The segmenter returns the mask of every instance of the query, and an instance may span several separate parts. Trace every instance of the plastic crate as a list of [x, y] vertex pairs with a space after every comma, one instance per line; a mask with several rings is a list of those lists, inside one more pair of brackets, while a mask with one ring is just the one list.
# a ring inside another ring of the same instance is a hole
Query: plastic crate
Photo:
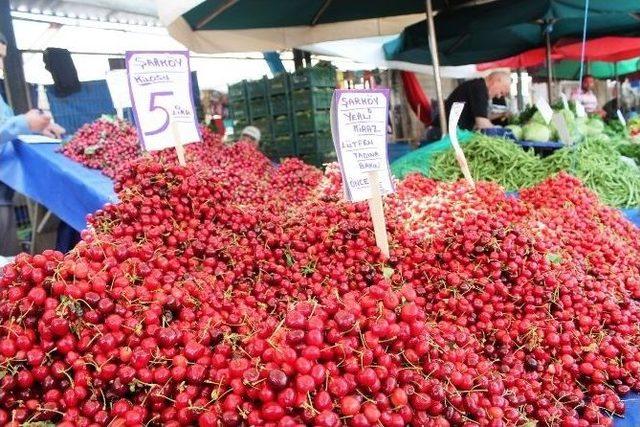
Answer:
[[292, 121], [290, 116], [286, 115], [278, 117], [272, 121], [274, 134], [276, 136], [293, 135], [293, 126]]
[[295, 72], [291, 76], [291, 85], [293, 89], [316, 87], [336, 87], [336, 69], [331, 66], [315, 66], [313, 67], [305, 68]]
[[248, 81], [247, 84], [247, 94], [249, 99], [257, 98], [266, 96], [267, 92], [266, 78], [261, 78], [263, 79]]
[[334, 146], [331, 133], [327, 132], [323, 132], [319, 133], [313, 133], [297, 134], [296, 139], [296, 149], [298, 155], [306, 154], [328, 152], [334, 151]]
[[327, 111], [323, 111], [311, 110], [313, 111], [296, 112], [295, 116], [295, 129], [297, 133], [320, 132], [330, 132], [330, 116]]
[[271, 108], [271, 114], [274, 116], [286, 115], [290, 113], [290, 101], [288, 96], [284, 95], [278, 95], [276, 96], [271, 96], [270, 100]]
[[116, 111], [113, 105], [106, 81], [105, 80], [81, 82], [81, 91], [62, 98], [56, 96], [53, 85], [46, 85], [45, 88], [51, 112], [56, 122], [66, 129], [66, 133], [70, 135], [83, 125], [94, 121], [103, 115], [115, 115]]
[[228, 97], [230, 102], [233, 102], [234, 100], [238, 100], [242, 99], [243, 101], [246, 97], [246, 85], [247, 85], [245, 80], [228, 86]]
[[260, 131], [262, 135], [261, 138], [263, 140], [266, 135], [271, 134], [272, 130], [271, 122], [268, 118], [264, 117], [265, 118], [252, 119], [251, 121], [251, 125], [257, 127]]
[[330, 109], [333, 92], [333, 88], [323, 88], [316, 87], [310, 88], [300, 89], [292, 92], [292, 103], [294, 111], [307, 110], [317, 110]]
[[267, 81], [268, 90], [270, 95], [274, 95], [285, 94], [289, 92], [290, 88], [290, 74], [286, 73], [282, 73], [268, 80]]
[[269, 106], [265, 98], [255, 98], [250, 101], [250, 112], [251, 118], [258, 118], [265, 117], [270, 114]]
[[248, 112], [244, 109], [232, 109], [232, 113], [234, 120], [244, 121], [248, 121], [249, 119]]
[[279, 136], [274, 138], [270, 144], [265, 143], [263, 150], [268, 157], [276, 160], [285, 157], [291, 157], [296, 155], [295, 144], [294, 140], [289, 136]]

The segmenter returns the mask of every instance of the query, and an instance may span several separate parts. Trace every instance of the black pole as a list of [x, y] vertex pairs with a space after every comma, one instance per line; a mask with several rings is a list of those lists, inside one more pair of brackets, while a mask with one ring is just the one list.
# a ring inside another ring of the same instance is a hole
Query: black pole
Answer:
[[304, 68], [304, 62], [303, 64], [304, 56], [304, 52], [298, 49], [293, 49], [293, 55], [295, 70], [298, 70]]
[[16, 114], [24, 113], [30, 109], [30, 104], [24, 74], [21, 52], [17, 50], [11, 15], [10, 0], [0, 0], [0, 32], [2, 32], [7, 40], [7, 56], [4, 61], [4, 82], [7, 96], [7, 100], [14, 110]]
[[550, 29], [547, 28], [545, 32], [546, 57], [547, 73], [547, 85], [548, 101], [550, 105], [554, 101], [552, 100], [553, 90], [552, 92], [553, 78], [553, 70], [552, 61], [551, 50]]

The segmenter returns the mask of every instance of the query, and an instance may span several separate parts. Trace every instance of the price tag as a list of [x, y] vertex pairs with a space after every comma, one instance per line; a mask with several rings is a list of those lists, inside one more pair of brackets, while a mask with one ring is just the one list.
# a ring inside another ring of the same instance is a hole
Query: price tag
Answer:
[[581, 102], [577, 99], [575, 100], [576, 116], [579, 117], [587, 117], [587, 114], [585, 109]]
[[561, 142], [565, 145], [572, 145], [573, 141], [567, 126], [565, 118], [562, 114], [555, 112], [553, 115], [553, 122], [558, 132]]
[[617, 113], [617, 116], [621, 124], [625, 127], [626, 127], [626, 120], [620, 109], [618, 109], [616, 113]]
[[563, 104], [563, 108], [569, 110], [570, 108], [568, 102], [567, 95], [562, 92], [560, 92], [560, 96]]
[[132, 52], [128, 51], [125, 58], [131, 100], [142, 145], [147, 150], [157, 150], [200, 141], [191, 86], [191, 79], [189, 61], [188, 51], [147, 52]]
[[106, 75], [106, 80], [113, 104], [116, 110], [121, 110], [132, 107], [128, 83], [126, 70], [122, 69], [108, 71]]
[[541, 114], [546, 123], [549, 124], [552, 119], [553, 115], [553, 111], [546, 100], [543, 98], [540, 97], [536, 98], [535, 103], [536, 107]]
[[333, 139], [341, 169], [346, 198], [350, 201], [357, 202], [369, 199], [372, 195], [372, 185], [369, 173], [375, 171], [379, 177], [380, 193], [384, 195], [394, 192], [386, 150], [389, 95], [389, 89], [370, 89], [365, 90], [338, 90], [334, 91], [330, 114], [331, 118]]
[[466, 158], [457, 138], [457, 125], [465, 104], [460, 102], [454, 102], [450, 111], [448, 124], [450, 139], [458, 162], [465, 178], [471, 187], [475, 189], [475, 183], [471, 175]]

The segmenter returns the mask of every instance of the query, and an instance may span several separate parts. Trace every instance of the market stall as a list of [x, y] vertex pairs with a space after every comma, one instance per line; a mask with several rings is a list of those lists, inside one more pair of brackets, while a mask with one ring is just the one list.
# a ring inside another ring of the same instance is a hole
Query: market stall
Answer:
[[[358, 90], [336, 89], [336, 70], [326, 63], [259, 79], [230, 82], [228, 99], [235, 126], [262, 126], [229, 139], [196, 121], [186, 52], [131, 52], [128, 82], [137, 122], [95, 115], [72, 122], [75, 132], [63, 146], [26, 138], [0, 146], [0, 181], [25, 194], [83, 232], [81, 242], [67, 254], [49, 250], [20, 255], [0, 269], [0, 426], [79, 426], [324, 427], [489, 426], [631, 427], [640, 424], [640, 142], [640, 120], [605, 122], [570, 100], [527, 108], [505, 128], [458, 132], [454, 113], [449, 136], [396, 159], [387, 145], [391, 90], [371, 84]], [[386, 33], [385, 26], [407, 20], [426, 3], [419, 1], [332, 2], [328, 0], [253, 2], [196, 0], [168, 5], [170, 31], [192, 47], [224, 49], [260, 43], [262, 47], [320, 41], [330, 34]], [[521, 66], [551, 57], [549, 32], [536, 34], [535, 52], [527, 54], [515, 40], [503, 40], [483, 52], [466, 35], [441, 25], [453, 16], [463, 25], [462, 7], [470, 7], [469, 29], [515, 20], [526, 21], [525, 38], [550, 20], [583, 22], [584, 5], [578, 0], [468, 2], [435, 0], [427, 2], [430, 52], [437, 76], [439, 48], [443, 62], [457, 61], [468, 47], [477, 59], [503, 61], [515, 54]], [[605, 32], [604, 15], [625, 15], [619, 25], [638, 26], [628, 1], [592, 0], [595, 28]], [[584, 72], [585, 42], [580, 43], [580, 77]], [[433, 36], [441, 32], [445, 39], [438, 49]], [[465, 105], [451, 107], [460, 114]]]
[[27, 196], [41, 205], [78, 231], [84, 230], [87, 226], [86, 217], [99, 209], [106, 203], [112, 203], [117, 201], [112, 181], [98, 171], [89, 169], [59, 153], [60, 143], [28, 143], [18, 140], [14, 140], [0, 147], [0, 181], [8, 185], [16, 191]]

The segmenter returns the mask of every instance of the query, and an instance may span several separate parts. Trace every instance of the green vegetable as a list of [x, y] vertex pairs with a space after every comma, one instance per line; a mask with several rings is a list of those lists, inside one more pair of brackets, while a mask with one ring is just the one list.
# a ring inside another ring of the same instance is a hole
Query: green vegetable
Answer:
[[549, 141], [551, 138], [552, 132], [546, 125], [535, 122], [531, 122], [524, 126], [522, 130], [524, 139], [530, 141], [542, 142]]
[[504, 128], [511, 130], [512, 133], [517, 140], [521, 140], [522, 138], [523, 133], [522, 128], [521, 126], [512, 124], [513, 125], [508, 125]]
[[[494, 181], [498, 183], [508, 190], [515, 190], [533, 185], [542, 180], [545, 176], [541, 163], [541, 159], [530, 151], [525, 151], [512, 141], [501, 138], [494, 138], [478, 134], [472, 137], [463, 147], [473, 178], [477, 180]], [[436, 179], [447, 181], [452, 181], [462, 178], [462, 174], [452, 149], [443, 152], [437, 153], [432, 160], [429, 176]]]
[[[535, 185], [547, 177], [562, 171], [566, 171], [581, 179], [585, 185], [597, 193], [603, 202], [614, 207], [640, 207], [640, 171], [621, 158], [621, 154], [627, 157], [636, 159], [640, 158], [640, 146], [604, 136], [588, 137], [582, 143], [558, 150], [548, 157], [543, 159], [529, 151], [525, 151], [512, 141], [475, 134], [463, 147], [472, 176], [477, 180], [495, 181], [507, 190], [516, 190]], [[445, 151], [433, 154], [427, 175], [436, 179], [450, 181], [462, 178], [462, 174], [453, 151], [451, 148]]]

